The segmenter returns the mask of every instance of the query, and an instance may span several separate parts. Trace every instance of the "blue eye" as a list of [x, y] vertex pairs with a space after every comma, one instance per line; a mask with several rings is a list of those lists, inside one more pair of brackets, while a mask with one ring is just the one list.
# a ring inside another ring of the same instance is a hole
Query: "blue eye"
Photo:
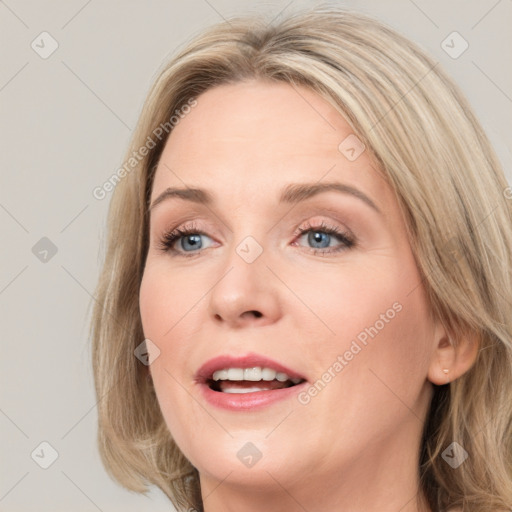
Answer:
[[181, 243], [181, 247], [187, 252], [185, 245], [189, 244], [191, 250], [196, 249], [201, 249], [202, 247], [201, 234], [181, 233], [179, 238], [182, 238]]
[[[337, 226], [329, 226], [323, 222], [318, 226], [314, 226], [308, 223], [307, 225], [300, 228], [296, 231], [301, 237], [307, 234], [307, 242], [311, 244], [310, 250], [315, 254], [326, 254], [339, 252], [350, 248], [355, 245], [355, 240], [351, 235], [342, 231]], [[337, 239], [343, 245], [332, 248], [329, 247], [330, 243], [333, 239]]]
[[[349, 234], [342, 231], [337, 226], [329, 226], [322, 222], [319, 226], [315, 226], [308, 224], [298, 229], [294, 236], [301, 238], [307, 234], [307, 242], [313, 246], [306, 249], [316, 254], [320, 254], [324, 255], [338, 252], [349, 249], [355, 245], [355, 239]], [[178, 228], [164, 234], [161, 239], [158, 247], [162, 252], [188, 257], [197, 255], [204, 249], [202, 239], [203, 236], [209, 238], [206, 234], [202, 232], [194, 225], [190, 225], [182, 228]], [[334, 239], [342, 244], [335, 247], [329, 246]], [[180, 243], [179, 249], [174, 246]]]
[[[207, 235], [199, 231], [193, 226], [184, 228], [178, 228], [164, 234], [159, 247], [162, 251], [182, 254], [186, 256], [197, 254], [204, 247], [200, 237]], [[179, 250], [174, 247], [177, 242], [181, 242], [181, 248]]]

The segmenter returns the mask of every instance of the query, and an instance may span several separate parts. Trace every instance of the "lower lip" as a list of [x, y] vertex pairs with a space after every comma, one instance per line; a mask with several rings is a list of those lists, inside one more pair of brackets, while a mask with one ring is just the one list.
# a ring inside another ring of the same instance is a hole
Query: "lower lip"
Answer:
[[289, 399], [297, 395], [308, 383], [304, 382], [291, 387], [281, 389], [260, 391], [245, 393], [228, 393], [213, 391], [207, 384], [200, 384], [202, 394], [209, 403], [217, 407], [233, 411], [243, 411], [260, 409], [279, 401]]

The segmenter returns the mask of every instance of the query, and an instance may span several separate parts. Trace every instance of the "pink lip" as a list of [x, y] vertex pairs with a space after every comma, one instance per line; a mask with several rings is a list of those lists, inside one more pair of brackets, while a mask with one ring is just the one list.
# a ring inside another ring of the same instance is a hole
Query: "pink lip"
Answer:
[[200, 386], [203, 397], [212, 405], [234, 411], [259, 409], [281, 400], [290, 398], [300, 392], [303, 387], [307, 385], [306, 381], [291, 387], [281, 389], [260, 391], [240, 394], [218, 392], [211, 389], [207, 383], [215, 371], [227, 368], [238, 368], [267, 367], [287, 374], [290, 378], [305, 378], [297, 372], [279, 363], [261, 355], [252, 353], [244, 356], [235, 357], [228, 355], [223, 355], [213, 358], [202, 365], [196, 374], [196, 381]]

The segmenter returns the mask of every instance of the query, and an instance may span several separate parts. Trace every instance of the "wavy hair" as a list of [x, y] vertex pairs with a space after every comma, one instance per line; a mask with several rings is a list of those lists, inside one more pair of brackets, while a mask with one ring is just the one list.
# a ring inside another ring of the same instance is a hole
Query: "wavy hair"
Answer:
[[[305, 10], [270, 25], [260, 14], [233, 18], [204, 30], [159, 71], [145, 102], [126, 154], [126, 161], [141, 153], [130, 172], [120, 173], [109, 207], [106, 251], [97, 287], [91, 324], [92, 360], [98, 407], [98, 445], [103, 464], [111, 476], [129, 490], [146, 493], [150, 484], [159, 487], [179, 510], [203, 510], [198, 473], [176, 445], [166, 426], [146, 367], [133, 354], [144, 338], [139, 309], [139, 292], [148, 246], [148, 206], [155, 170], [172, 127], [168, 120], [214, 86], [252, 79], [280, 82], [306, 87], [322, 96], [344, 117], [361, 140], [394, 191], [406, 223], [409, 239], [434, 316], [443, 322], [453, 344], [467, 334], [478, 338], [479, 350], [474, 366], [450, 384], [435, 386], [421, 444], [418, 469], [422, 490], [433, 511], [459, 507], [465, 512], [503, 511], [512, 508], [512, 341], [512, 192], [490, 143], [464, 95], [439, 64], [415, 44], [386, 25], [362, 14], [326, 5]], [[453, 441], [459, 443], [470, 456], [455, 470], [440, 455]]]

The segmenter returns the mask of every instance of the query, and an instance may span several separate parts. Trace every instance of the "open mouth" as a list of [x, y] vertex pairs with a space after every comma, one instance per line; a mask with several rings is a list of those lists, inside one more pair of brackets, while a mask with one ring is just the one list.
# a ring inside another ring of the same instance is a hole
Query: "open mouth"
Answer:
[[305, 379], [298, 377], [291, 377], [283, 372], [279, 372], [273, 369], [265, 367], [253, 367], [249, 368], [227, 368], [214, 371], [210, 378], [206, 379], [206, 383], [212, 391], [224, 393], [235, 393], [239, 394], [282, 389], [288, 388], [303, 383]]

